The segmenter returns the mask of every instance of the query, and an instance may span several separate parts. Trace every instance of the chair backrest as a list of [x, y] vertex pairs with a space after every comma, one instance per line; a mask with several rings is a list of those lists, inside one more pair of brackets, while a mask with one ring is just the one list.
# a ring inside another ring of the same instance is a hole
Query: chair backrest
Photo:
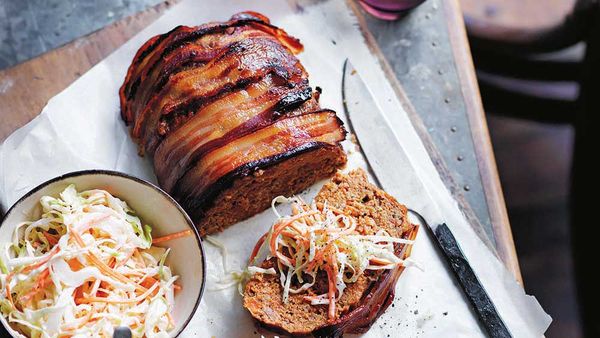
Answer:
[[[462, 0], [463, 6], [463, 12], [472, 48], [502, 50], [508, 53], [521, 54], [550, 52], [560, 50], [573, 45], [585, 39], [589, 27], [594, 17], [594, 9], [599, 3], [594, 0], [548, 0], [544, 1], [534, 0], [491, 0], [483, 1], [491, 13], [481, 14], [480, 4], [474, 5], [477, 0]], [[504, 15], [512, 19], [494, 20], [493, 6], [501, 6], [510, 12]], [[513, 25], [514, 22], [529, 22], [528, 24]]]

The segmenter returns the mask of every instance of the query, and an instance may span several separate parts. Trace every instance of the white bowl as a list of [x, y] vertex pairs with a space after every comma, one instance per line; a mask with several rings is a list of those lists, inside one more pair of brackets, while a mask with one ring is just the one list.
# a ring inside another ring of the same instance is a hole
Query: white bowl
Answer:
[[[175, 322], [175, 329], [171, 331], [171, 336], [175, 337], [179, 335], [191, 319], [199, 304], [203, 292], [205, 281], [205, 258], [201, 240], [193, 223], [178, 203], [162, 190], [149, 182], [118, 172], [102, 170], [85, 170], [66, 174], [50, 180], [38, 186], [29, 192], [14, 204], [7, 212], [0, 226], [0, 242], [10, 242], [15, 225], [23, 221], [31, 220], [37, 207], [39, 211], [39, 201], [42, 196], [47, 195], [56, 196], [70, 184], [75, 184], [78, 191], [93, 189], [102, 189], [123, 200], [130, 206], [145, 223], [152, 226], [152, 236], [156, 237], [191, 229], [195, 236], [179, 238], [159, 244], [171, 248], [166, 264], [170, 266], [174, 274], [180, 276], [178, 282], [183, 288], [175, 294], [175, 306], [173, 314]], [[14, 337], [24, 337], [9, 326], [4, 316], [0, 315], [0, 320], [8, 332]], [[7, 332], [0, 328], [0, 336], [5, 337]]]

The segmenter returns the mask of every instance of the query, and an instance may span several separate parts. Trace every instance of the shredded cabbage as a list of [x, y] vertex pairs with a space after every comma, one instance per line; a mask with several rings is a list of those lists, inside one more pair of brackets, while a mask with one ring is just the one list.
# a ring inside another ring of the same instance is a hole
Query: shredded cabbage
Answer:
[[66, 336], [79, 337], [100, 336], [111, 337], [115, 326], [129, 326], [134, 337], [168, 337], [168, 332], [175, 328], [172, 316], [176, 278], [165, 263], [169, 250], [152, 245], [151, 226], [142, 223], [125, 202], [102, 190], [77, 191], [74, 185], [70, 185], [57, 197], [47, 196], [41, 197], [42, 215], [37, 221], [24, 222], [16, 226], [11, 243], [0, 243], [0, 280], [2, 284], [0, 299], [0, 312], [16, 330], [28, 337], [53, 337]]

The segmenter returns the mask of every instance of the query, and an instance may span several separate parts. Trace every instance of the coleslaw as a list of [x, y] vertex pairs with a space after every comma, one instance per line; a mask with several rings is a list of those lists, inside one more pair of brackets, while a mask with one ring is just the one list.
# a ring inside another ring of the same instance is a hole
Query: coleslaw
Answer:
[[[413, 245], [413, 240], [393, 237], [383, 230], [371, 235], [361, 233], [357, 228], [356, 219], [331, 206], [313, 203], [309, 205], [297, 197], [287, 198], [280, 196], [273, 200], [272, 208], [278, 219], [270, 229], [258, 241], [250, 257], [250, 263], [247, 270], [250, 275], [256, 273], [279, 275], [282, 291], [283, 302], [288, 303], [289, 295], [306, 292], [315, 284], [319, 270], [326, 271], [329, 291], [325, 294], [304, 296], [304, 300], [314, 305], [328, 305], [328, 316], [331, 321], [336, 319], [336, 300], [341, 297], [348, 283], [354, 283], [367, 270], [378, 270], [393, 269], [408, 262], [395, 255], [394, 244]], [[281, 216], [274, 206], [278, 203], [291, 204], [292, 216]], [[275, 257], [277, 269], [260, 267], [262, 263]], [[297, 288], [292, 287], [292, 279], [296, 282]]]
[[111, 337], [115, 326], [126, 326], [130, 328], [134, 337], [169, 337], [168, 332], [174, 328], [172, 313], [174, 305], [174, 294], [180, 287], [175, 283], [178, 278], [165, 263], [169, 249], [152, 245], [166, 240], [192, 234], [191, 230], [159, 238], [152, 239], [150, 226], [142, 223], [126, 203], [103, 190], [89, 190], [77, 193], [74, 185], [69, 185], [58, 197], [44, 196], [40, 200], [43, 215], [37, 220], [18, 224], [13, 232], [12, 242], [0, 244], [0, 311], [14, 329], [28, 337], [87, 337], [92, 336]]

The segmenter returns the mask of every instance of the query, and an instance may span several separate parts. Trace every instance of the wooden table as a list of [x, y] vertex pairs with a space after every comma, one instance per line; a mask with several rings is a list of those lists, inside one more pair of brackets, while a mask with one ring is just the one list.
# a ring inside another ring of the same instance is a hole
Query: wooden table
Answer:
[[[444, 181], [459, 203], [472, 225], [496, 252], [516, 278], [520, 280], [519, 268], [487, 128], [484, 112], [482, 107], [458, 0], [430, 0], [397, 22], [382, 22], [368, 16], [353, 2], [349, 2], [355, 11], [370, 46], [379, 57], [389, 78], [403, 102]], [[116, 22], [102, 29], [26, 62], [0, 72], [0, 141], [38, 115], [48, 99], [55, 95], [139, 31], [157, 18], [176, 1], [170, 1]]]

